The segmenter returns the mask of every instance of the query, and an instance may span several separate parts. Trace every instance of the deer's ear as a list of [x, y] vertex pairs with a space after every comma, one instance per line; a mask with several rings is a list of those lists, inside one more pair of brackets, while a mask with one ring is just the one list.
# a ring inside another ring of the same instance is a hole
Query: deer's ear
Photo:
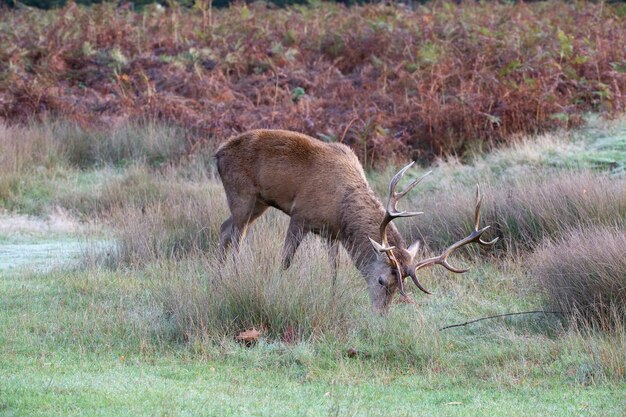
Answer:
[[420, 244], [419, 240], [414, 242], [407, 248], [407, 251], [409, 254], [411, 258], [411, 261], [413, 261], [416, 256], [420, 246]]
[[378, 243], [374, 240], [373, 239], [368, 237], [373, 248], [375, 252], [379, 253], [380, 254], [388, 252], [395, 248], [394, 246], [388, 247], [386, 247]]

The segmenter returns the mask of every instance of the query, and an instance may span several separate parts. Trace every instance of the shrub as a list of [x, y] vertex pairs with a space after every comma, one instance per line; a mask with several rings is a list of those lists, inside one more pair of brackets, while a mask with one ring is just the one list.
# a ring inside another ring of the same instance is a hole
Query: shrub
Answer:
[[545, 296], [551, 307], [564, 311], [574, 320], [579, 319], [596, 326], [606, 329], [624, 325], [626, 321], [626, 238], [624, 232], [624, 222], [614, 226], [593, 226], [572, 230], [560, 239], [549, 240], [533, 255], [531, 275]]
[[[87, 8], [71, 3], [61, 10], [8, 10], [0, 18], [0, 116], [11, 123], [55, 116], [106, 129], [117, 120], [153, 120], [192, 128], [189, 151], [208, 141], [222, 141], [233, 134], [256, 126], [292, 129], [351, 145], [365, 164], [373, 166], [389, 158], [428, 158], [444, 154], [462, 154], [466, 150], [509, 140], [512, 133], [530, 133], [581, 124], [583, 114], [592, 110], [615, 116], [624, 112], [626, 84], [625, 50], [614, 46], [615, 40], [625, 38], [623, 18], [609, 5], [581, 2], [519, 3], [433, 2], [413, 10], [399, 5], [370, 5], [347, 8], [329, 3], [276, 10], [261, 4], [242, 4], [208, 13], [202, 2], [192, 9], [149, 6], [140, 12], [106, 3]], [[131, 154], [124, 138], [119, 146]]]

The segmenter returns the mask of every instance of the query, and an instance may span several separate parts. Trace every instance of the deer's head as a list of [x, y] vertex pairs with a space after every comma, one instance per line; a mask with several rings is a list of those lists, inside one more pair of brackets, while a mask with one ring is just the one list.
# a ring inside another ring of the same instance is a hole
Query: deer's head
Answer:
[[390, 182], [388, 198], [385, 215], [381, 223], [379, 241], [369, 238], [378, 260], [372, 267], [371, 272], [376, 282], [370, 282], [370, 292], [374, 309], [383, 312], [387, 311], [394, 293], [398, 290], [402, 296], [406, 296], [404, 284], [405, 279], [410, 277], [414, 284], [424, 293], [431, 294], [420, 282], [416, 273], [423, 268], [439, 264], [454, 273], [463, 273], [469, 270], [456, 268], [449, 264], [448, 257], [454, 250], [471, 243], [476, 243], [482, 246], [489, 247], [496, 243], [498, 238], [486, 242], [481, 239], [481, 235], [490, 227], [488, 226], [479, 229], [481, 199], [480, 190], [477, 184], [474, 226], [473, 231], [465, 238], [451, 245], [439, 255], [421, 260], [416, 259], [419, 248], [419, 241], [414, 242], [406, 248], [391, 246], [387, 238], [387, 228], [391, 221], [400, 217], [411, 217], [423, 214], [422, 212], [416, 212], [398, 211], [397, 206], [398, 201], [417, 185], [424, 178], [432, 172], [427, 173], [410, 184], [401, 192], [396, 191], [397, 185], [406, 172], [413, 164], [413, 161], [397, 173]]

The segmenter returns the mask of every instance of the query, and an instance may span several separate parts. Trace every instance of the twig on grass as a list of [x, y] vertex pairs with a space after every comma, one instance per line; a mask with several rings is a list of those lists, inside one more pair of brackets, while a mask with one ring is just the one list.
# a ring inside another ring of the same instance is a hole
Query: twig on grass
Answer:
[[540, 314], [538, 313], [547, 314], [554, 314], [561, 315], [566, 314], [562, 311], [553, 311], [535, 310], [533, 311], [529, 311], [509, 313], [502, 314], [484, 317], [468, 321], [463, 323], [459, 323], [445, 326], [439, 329], [439, 331], [443, 331], [443, 330], [451, 328], [465, 326], [477, 322], [484, 320], [497, 318], [502, 317], [518, 315], [535, 314]]

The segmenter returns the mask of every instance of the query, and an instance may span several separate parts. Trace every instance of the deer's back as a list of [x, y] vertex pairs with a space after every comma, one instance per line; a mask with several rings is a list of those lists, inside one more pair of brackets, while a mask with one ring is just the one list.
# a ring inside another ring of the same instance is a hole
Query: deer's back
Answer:
[[351, 190], [367, 187], [366, 179], [358, 159], [347, 146], [340, 144], [328, 144], [300, 133], [278, 130], [253, 130], [232, 138], [221, 145], [216, 154], [219, 173], [227, 193], [234, 192], [253, 192], [258, 199], [291, 215], [296, 214], [306, 219], [318, 218], [321, 222], [329, 223], [335, 221], [343, 198]]

